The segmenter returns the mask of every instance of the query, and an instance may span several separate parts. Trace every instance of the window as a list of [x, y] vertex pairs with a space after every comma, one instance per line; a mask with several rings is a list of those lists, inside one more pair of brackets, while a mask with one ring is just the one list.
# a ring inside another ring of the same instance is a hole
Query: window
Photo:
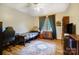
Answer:
[[49, 20], [47, 16], [47, 18], [45, 20], [44, 24], [42, 28], [41, 32], [46, 31], [52, 31], [51, 25]]

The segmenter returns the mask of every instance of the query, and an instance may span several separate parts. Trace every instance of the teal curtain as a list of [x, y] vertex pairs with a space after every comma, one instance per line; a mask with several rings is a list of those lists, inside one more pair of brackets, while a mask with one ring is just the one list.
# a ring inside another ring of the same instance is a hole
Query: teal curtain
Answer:
[[55, 40], [56, 38], [56, 30], [55, 19], [55, 15], [51, 15], [47, 17], [49, 18], [52, 29], [52, 35]]
[[41, 16], [40, 18], [39, 16], [39, 26], [40, 32], [44, 24], [46, 16], [45, 18], [45, 16]]

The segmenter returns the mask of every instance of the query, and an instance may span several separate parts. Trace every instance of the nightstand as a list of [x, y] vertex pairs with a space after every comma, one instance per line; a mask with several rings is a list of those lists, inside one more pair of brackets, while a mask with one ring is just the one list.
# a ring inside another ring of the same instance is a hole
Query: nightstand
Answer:
[[16, 35], [15, 38], [15, 43], [18, 44], [25, 45], [25, 41], [26, 41], [24, 37], [26, 36]]

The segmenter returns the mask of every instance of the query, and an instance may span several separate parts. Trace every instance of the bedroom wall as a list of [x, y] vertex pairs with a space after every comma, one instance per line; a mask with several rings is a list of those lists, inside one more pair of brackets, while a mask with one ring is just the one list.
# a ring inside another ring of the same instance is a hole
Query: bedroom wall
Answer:
[[5, 27], [10, 26], [11, 26], [15, 29], [16, 33], [24, 33], [29, 31], [33, 26], [34, 17], [27, 15], [29, 14], [22, 13], [14, 9], [4, 6], [0, 6], [0, 21], [4, 22], [3, 23], [3, 29], [5, 29]]
[[[76, 24], [76, 34], [79, 35], [79, 4], [75, 3], [77, 4], [73, 3], [75, 4], [70, 4], [69, 8], [64, 12], [57, 13], [55, 14], [56, 16], [56, 21], [60, 21], [62, 24], [62, 20], [63, 16], [69, 16], [70, 18], [70, 23], [72, 23]], [[57, 34], [57, 39], [61, 39], [62, 37], [62, 26], [56, 26]], [[39, 21], [37, 16], [36, 19], [35, 26], [36, 24], [39, 28]]]

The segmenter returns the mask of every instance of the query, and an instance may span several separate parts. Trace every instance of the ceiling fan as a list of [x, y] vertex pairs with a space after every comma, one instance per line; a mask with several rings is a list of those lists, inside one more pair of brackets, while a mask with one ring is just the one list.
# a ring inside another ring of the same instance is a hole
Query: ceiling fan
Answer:
[[40, 3], [27, 3], [25, 7], [29, 9], [34, 12], [38, 12], [42, 9], [43, 5]]
[[39, 3], [28, 3], [27, 2], [26, 7], [37, 7]]

